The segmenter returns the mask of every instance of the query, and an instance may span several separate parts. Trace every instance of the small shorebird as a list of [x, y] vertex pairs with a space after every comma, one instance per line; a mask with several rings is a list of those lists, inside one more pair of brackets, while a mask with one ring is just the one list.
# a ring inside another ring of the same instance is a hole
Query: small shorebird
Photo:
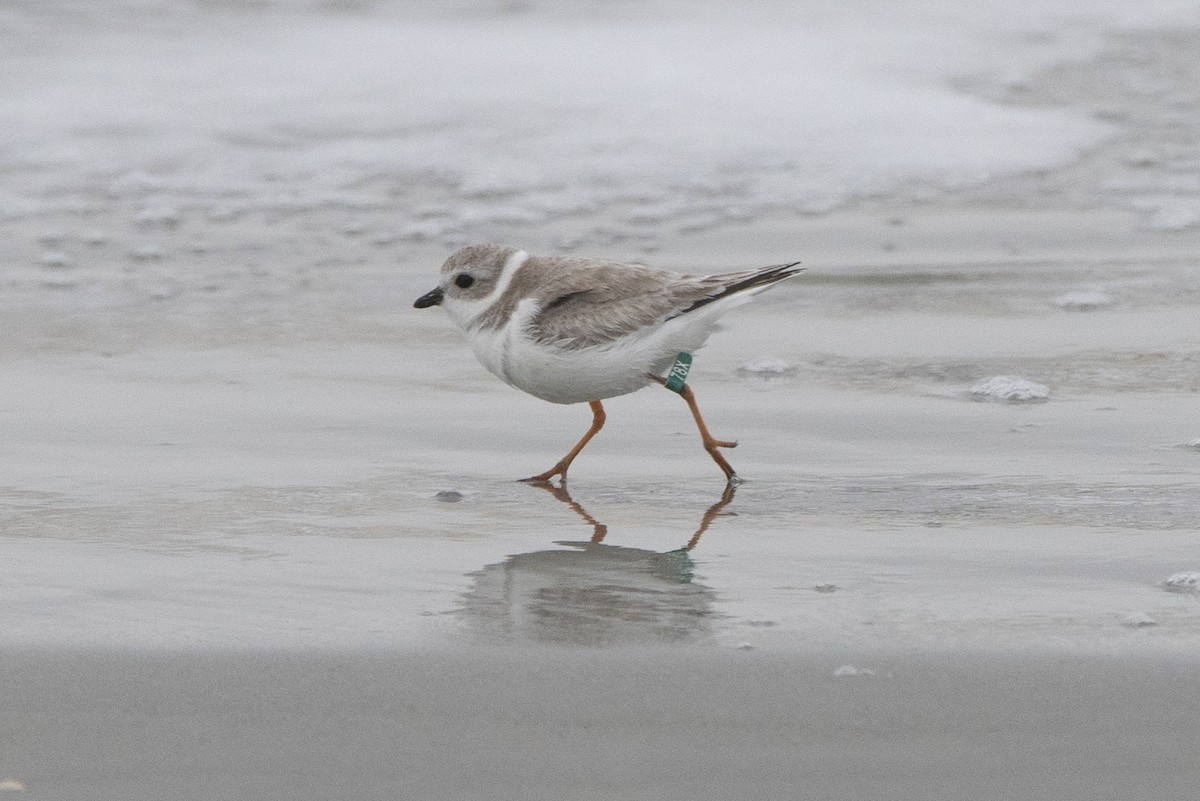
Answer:
[[679, 393], [691, 410], [705, 449], [733, 484], [740, 480], [718, 449], [735, 447], [736, 442], [713, 439], [705, 425], [691, 390], [684, 382], [692, 353], [704, 344], [721, 314], [801, 270], [793, 263], [740, 272], [707, 276], [685, 275], [635, 264], [583, 258], [535, 257], [515, 248], [495, 245], [473, 245], [453, 253], [442, 267], [440, 285], [415, 301], [415, 309], [441, 305], [464, 332], [480, 363], [508, 384], [547, 401], [564, 404], [588, 402], [593, 414], [592, 425], [576, 445], [551, 468], [523, 481], [543, 483], [558, 475], [564, 483], [571, 462], [606, 422], [602, 401], [657, 383]]

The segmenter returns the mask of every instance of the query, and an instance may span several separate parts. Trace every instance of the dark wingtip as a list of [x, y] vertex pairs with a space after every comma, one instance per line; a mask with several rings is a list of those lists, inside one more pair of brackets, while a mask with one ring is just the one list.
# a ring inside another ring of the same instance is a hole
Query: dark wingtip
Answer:
[[797, 261], [787, 264], [777, 265], [765, 268], [741, 280], [726, 287], [720, 291], [699, 300], [672, 316], [673, 317], [688, 313], [716, 301], [733, 294], [758, 287], [765, 287], [783, 280], [801, 272], [804, 268], [796, 267], [801, 263]]

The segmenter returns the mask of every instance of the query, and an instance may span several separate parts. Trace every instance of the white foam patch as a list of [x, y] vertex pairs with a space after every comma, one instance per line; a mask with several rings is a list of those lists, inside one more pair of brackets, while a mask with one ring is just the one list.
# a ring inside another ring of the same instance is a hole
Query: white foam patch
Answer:
[[851, 678], [872, 677], [876, 675], [875, 671], [869, 668], [864, 668], [849, 664], [844, 664], [834, 670], [833, 676], [837, 678]]
[[1200, 571], [1188, 571], [1174, 574], [1164, 581], [1164, 588], [1169, 591], [1187, 593], [1200, 593]]
[[1011, 402], [1034, 402], [1047, 400], [1051, 394], [1046, 386], [1015, 376], [996, 376], [976, 382], [969, 391], [971, 396], [978, 399]]
[[760, 377], [773, 377], [793, 374], [798, 371], [798, 367], [781, 359], [771, 357], [759, 357], [743, 364], [737, 370], [739, 374]]

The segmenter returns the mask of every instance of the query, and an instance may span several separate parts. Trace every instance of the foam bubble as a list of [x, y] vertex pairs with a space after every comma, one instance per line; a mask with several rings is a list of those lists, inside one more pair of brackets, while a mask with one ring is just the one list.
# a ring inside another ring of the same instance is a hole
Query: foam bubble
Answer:
[[743, 364], [737, 370], [738, 374], [769, 377], [793, 374], [798, 370], [797, 366], [780, 359], [771, 357], [759, 357]]
[[977, 382], [969, 391], [971, 396], [978, 399], [1011, 402], [1034, 402], [1048, 400], [1050, 393], [1048, 387], [1019, 377], [1011, 376], [996, 376]]
[[1165, 589], [1172, 592], [1191, 593], [1200, 593], [1200, 571], [1188, 571], [1174, 574], [1167, 579], [1163, 585]]

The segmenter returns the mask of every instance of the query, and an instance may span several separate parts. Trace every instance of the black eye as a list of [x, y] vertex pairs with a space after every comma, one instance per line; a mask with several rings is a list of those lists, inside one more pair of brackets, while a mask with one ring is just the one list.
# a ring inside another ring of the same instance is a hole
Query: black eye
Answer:
[[471, 275], [464, 273], [457, 275], [454, 280], [455, 286], [465, 289], [473, 285], [475, 279]]

